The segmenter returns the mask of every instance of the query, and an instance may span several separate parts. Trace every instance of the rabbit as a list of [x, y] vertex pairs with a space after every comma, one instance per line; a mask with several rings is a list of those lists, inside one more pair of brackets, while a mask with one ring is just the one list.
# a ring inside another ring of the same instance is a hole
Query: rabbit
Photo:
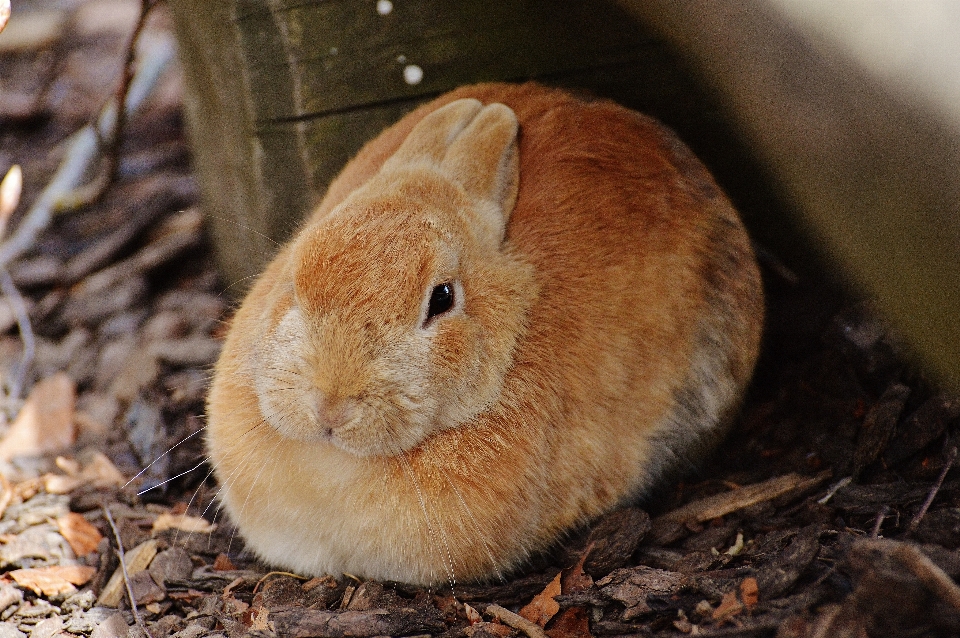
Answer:
[[729, 201], [702, 165], [674, 135], [654, 120], [605, 100], [581, 98], [559, 89], [528, 84], [485, 84], [460, 88], [414, 110], [363, 148], [332, 183], [325, 197], [255, 283], [235, 314], [214, 374], [208, 401], [207, 445], [225, 509], [252, 551], [271, 564], [306, 575], [340, 574], [425, 585], [503, 578], [576, 527], [646, 495], [667, 474], [701, 457], [722, 435], [736, 413], [757, 356], [764, 310], [760, 277], [748, 236]]

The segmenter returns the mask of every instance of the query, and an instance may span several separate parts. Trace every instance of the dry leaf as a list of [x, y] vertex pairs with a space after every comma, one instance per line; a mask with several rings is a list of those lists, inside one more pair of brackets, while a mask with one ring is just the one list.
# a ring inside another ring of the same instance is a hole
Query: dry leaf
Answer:
[[68, 541], [76, 556], [85, 556], [96, 549], [103, 537], [97, 528], [90, 523], [80, 514], [73, 512], [57, 519], [60, 534]]
[[593, 580], [590, 575], [584, 571], [584, 565], [592, 547], [588, 547], [582, 554], [577, 564], [561, 572], [561, 589], [563, 594], [569, 594], [584, 591], [590, 588], [593, 584]]
[[558, 573], [556, 577], [548, 584], [542, 592], [535, 596], [531, 602], [522, 608], [519, 612], [520, 616], [542, 627], [554, 617], [559, 612], [559, 605], [553, 598], [561, 593], [561, 574]]
[[55, 596], [75, 591], [76, 587], [86, 583], [97, 573], [94, 567], [75, 565], [73, 566], [53, 566], [38, 568], [12, 570], [9, 574], [20, 586], [29, 589], [38, 595]]
[[551, 638], [591, 638], [589, 627], [589, 620], [584, 609], [580, 607], [572, 607], [565, 610], [556, 620], [551, 628], [546, 633]]
[[743, 605], [738, 599], [735, 591], [731, 591], [724, 595], [719, 606], [713, 612], [712, 616], [714, 621], [722, 622], [731, 618], [739, 614], [743, 609]]
[[216, 571], [233, 571], [237, 569], [235, 566], [226, 554], [221, 553], [214, 559], [213, 568]]
[[741, 600], [748, 610], [752, 609], [759, 602], [759, 593], [758, 584], [756, 578], [749, 577], [744, 579], [740, 586]]
[[73, 419], [75, 400], [75, 389], [73, 381], [64, 373], [58, 373], [37, 383], [33, 388], [14, 422], [0, 443], [0, 459], [8, 461], [16, 456], [38, 455], [61, 450], [73, 444], [75, 433]]
[[168, 529], [176, 529], [187, 532], [198, 533], [211, 533], [216, 529], [216, 525], [211, 523], [204, 518], [185, 515], [177, 515], [166, 513], [158, 516], [153, 525], [151, 534], [155, 534]]

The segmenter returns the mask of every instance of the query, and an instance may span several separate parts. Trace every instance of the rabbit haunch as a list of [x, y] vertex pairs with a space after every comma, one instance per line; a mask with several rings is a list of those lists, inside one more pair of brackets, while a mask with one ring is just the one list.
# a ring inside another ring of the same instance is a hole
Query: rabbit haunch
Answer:
[[[462, 88], [418, 109], [372, 141], [348, 164], [304, 227], [263, 273], [236, 314], [217, 368], [209, 401], [208, 445], [226, 508], [252, 549], [270, 563], [305, 574], [342, 573], [425, 584], [503, 574], [569, 529], [647, 491], [665, 471], [698, 456], [725, 431], [756, 359], [763, 310], [761, 286], [749, 242], [735, 212], [702, 166], [672, 135], [654, 121], [606, 101], [585, 102], [542, 86], [493, 84]], [[446, 284], [453, 296], [447, 309], [430, 317], [433, 290]]]

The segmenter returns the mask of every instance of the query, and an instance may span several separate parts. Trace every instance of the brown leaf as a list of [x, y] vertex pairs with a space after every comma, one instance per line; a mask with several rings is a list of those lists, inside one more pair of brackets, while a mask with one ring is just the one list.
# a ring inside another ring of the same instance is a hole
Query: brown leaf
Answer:
[[713, 612], [712, 616], [714, 621], [721, 622], [728, 620], [734, 616], [738, 615], [743, 609], [743, 605], [738, 599], [735, 591], [731, 591], [724, 595], [719, 606]]
[[556, 576], [546, 587], [543, 591], [535, 596], [532, 601], [518, 611], [520, 616], [542, 627], [554, 617], [559, 612], [559, 605], [553, 598], [561, 593], [561, 573]]
[[71, 512], [57, 519], [57, 523], [60, 533], [70, 545], [76, 556], [85, 556], [95, 550], [103, 537], [97, 528], [90, 523], [81, 515], [75, 512]]
[[75, 434], [73, 420], [75, 401], [75, 390], [73, 381], [64, 373], [58, 373], [37, 383], [30, 392], [16, 419], [0, 443], [0, 459], [8, 461], [16, 456], [27, 455], [38, 455], [63, 449], [73, 444]]
[[580, 607], [572, 607], [565, 610], [555, 621], [552, 627], [546, 633], [551, 638], [592, 638], [589, 629], [589, 620], [584, 609]]
[[29, 589], [39, 595], [54, 596], [75, 591], [75, 587], [86, 583], [97, 573], [94, 567], [75, 565], [73, 566], [53, 566], [37, 568], [12, 570], [9, 574], [20, 586]]
[[218, 554], [213, 564], [213, 569], [216, 571], [233, 571], [237, 569], [227, 555], [222, 553]]
[[588, 557], [591, 553], [591, 546], [584, 552], [576, 565], [561, 572], [561, 590], [563, 594], [569, 594], [584, 591], [590, 588], [593, 584], [593, 580], [589, 574], [585, 573], [584, 569], [584, 565]]
[[748, 577], [741, 582], [740, 589], [740, 593], [741, 599], [746, 608], [750, 610], [759, 603], [759, 590], [756, 578]]

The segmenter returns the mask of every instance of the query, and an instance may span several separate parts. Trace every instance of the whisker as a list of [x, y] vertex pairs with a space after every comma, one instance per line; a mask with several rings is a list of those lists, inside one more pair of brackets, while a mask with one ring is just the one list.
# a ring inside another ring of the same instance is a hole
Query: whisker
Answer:
[[450, 477], [449, 473], [445, 470], [441, 471], [448, 485], [457, 497], [462, 509], [467, 515], [467, 517], [474, 531], [483, 544], [484, 549], [497, 576], [501, 583], [506, 583], [506, 578], [499, 568], [493, 553], [492, 548], [477, 519], [460, 491]]
[[148, 488], [137, 492], [137, 495], [140, 496], [154, 489], [160, 488], [164, 485], [190, 473], [200, 468], [206, 461], [202, 461], [192, 468], [167, 479]]
[[[437, 542], [437, 535], [432, 526], [423, 492], [419, 481], [407, 456], [406, 451], [400, 450], [396, 456], [401, 460], [410, 478], [416, 492], [419, 503], [426, 525], [428, 534], [433, 541]], [[441, 558], [443, 562], [452, 596], [456, 599], [456, 579], [453, 567], [452, 555], [446, 533], [440, 524], [440, 536], [442, 537], [443, 549], [437, 546], [441, 553]]]
[[128, 485], [141, 476], [154, 465], [181, 445], [203, 431], [206, 428], [201, 428], [186, 437], [159, 456], [123, 485], [121, 489], [126, 488]]

